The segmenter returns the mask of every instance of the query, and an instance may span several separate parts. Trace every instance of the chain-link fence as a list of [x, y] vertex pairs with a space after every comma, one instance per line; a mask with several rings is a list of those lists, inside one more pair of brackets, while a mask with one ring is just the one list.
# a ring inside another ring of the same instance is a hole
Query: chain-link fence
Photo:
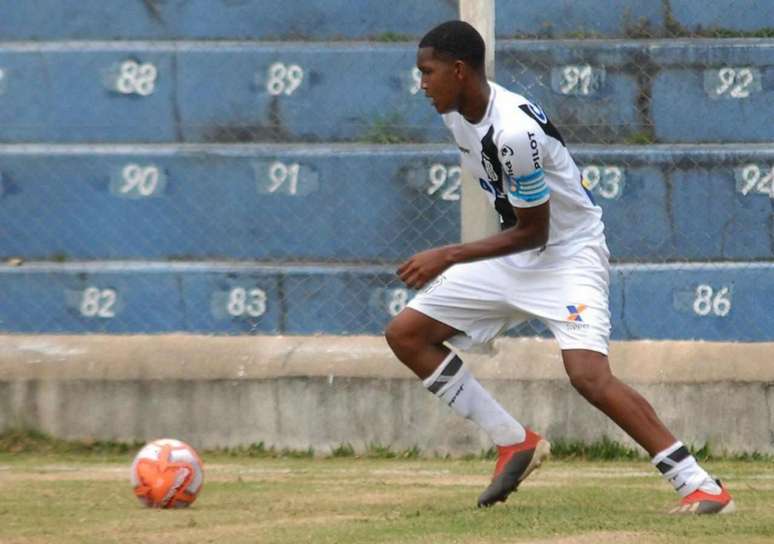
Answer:
[[[382, 2], [377, 0], [189, 2], [126, 1], [119, 16], [100, 1], [0, 2], [7, 17], [0, 24], [0, 252], [0, 332], [179, 332], [232, 334], [379, 333], [413, 294], [396, 280], [395, 266], [416, 251], [460, 240], [460, 174], [457, 152], [440, 120], [419, 89], [419, 74], [414, 66], [417, 39], [435, 24], [457, 16], [456, 0]], [[773, 17], [764, 0], [637, 2], [552, 2], [532, 3], [498, 0], [496, 7], [496, 81], [542, 105], [566, 140], [602, 209], [614, 263], [611, 292], [614, 338], [772, 340], [774, 333], [764, 300], [774, 300], [772, 202], [774, 198]], [[537, 325], [517, 332], [545, 334]]]

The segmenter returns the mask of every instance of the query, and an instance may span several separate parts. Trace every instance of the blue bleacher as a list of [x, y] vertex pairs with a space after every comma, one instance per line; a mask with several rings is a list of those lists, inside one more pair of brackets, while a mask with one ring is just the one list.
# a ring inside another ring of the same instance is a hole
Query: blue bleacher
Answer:
[[[81, 332], [152, 333], [179, 331], [202, 333], [255, 334], [379, 334], [412, 293], [400, 285], [391, 266], [284, 266], [217, 264], [103, 263], [0, 267], [0, 279], [10, 295], [0, 298], [0, 329], [11, 332], [77, 333]], [[713, 263], [701, 265], [620, 265], [613, 268], [611, 290], [612, 338], [621, 340], [651, 338], [756, 341], [771, 340], [771, 332], [761, 325], [770, 322], [768, 306], [759, 301], [774, 299], [773, 263], [735, 263], [722, 265]], [[232, 294], [241, 290], [241, 300]]]
[[[456, 17], [456, 2], [445, 0], [326, 0], [198, 0], [121, 2], [121, 8], [103, 0], [0, 1], [0, 259], [22, 258], [22, 266], [0, 265], [0, 331], [31, 333], [157, 333], [178, 331], [225, 334], [378, 334], [411, 294], [394, 276], [396, 264], [417, 250], [458, 241], [460, 232], [458, 156], [440, 119], [417, 87], [416, 40], [436, 23]], [[496, 80], [541, 104], [564, 135], [603, 209], [614, 266], [611, 293], [614, 339], [687, 339], [761, 341], [774, 339], [765, 304], [774, 289], [774, 153], [771, 117], [773, 40], [757, 38], [673, 40], [669, 36], [736, 32], [766, 34], [774, 25], [768, 0], [633, 2], [550, 0], [528, 3], [497, 0]], [[547, 334], [532, 322], [518, 334]]]
[[[411, 252], [460, 240], [458, 151], [450, 146], [246, 146], [145, 146], [0, 146], [1, 257], [23, 256], [29, 259], [105, 260], [110, 259], [243, 259], [343, 262], [393, 262], [407, 257]], [[615, 261], [713, 261], [769, 258], [773, 242], [771, 226], [772, 200], [769, 185], [758, 186], [773, 171], [774, 148], [748, 145], [731, 146], [632, 147], [572, 146], [573, 152], [604, 212], [608, 241]], [[146, 173], [135, 179], [123, 173], [131, 166]], [[45, 219], [30, 219], [30, 210], [43, 210]]]
[[[0, 44], [0, 142], [159, 142], [352, 141], [448, 141], [448, 136], [439, 118], [417, 86], [414, 72], [415, 44], [223, 44], [205, 42], [139, 44], [102, 42], [94, 44]], [[497, 81], [541, 104], [569, 142], [627, 142], [642, 135], [657, 142], [760, 142], [772, 140], [771, 123], [765, 114], [774, 98], [769, 77], [774, 41], [746, 39], [704, 42], [578, 41], [502, 41], [497, 45]], [[156, 74], [121, 79], [125, 62], [137, 69], [153, 70]]]
[[[147, 39], [170, 40], [201, 39], [220, 40], [344, 40], [408, 38], [417, 40], [434, 24], [457, 17], [456, 5], [448, 0], [393, 0], [388, 2], [378, 0], [328, 0], [324, 2], [305, 0], [186, 0], [174, 2], [138, 1], [121, 3], [120, 8], [103, 0], [37, 0], [33, 3], [14, 0], [0, 0], [0, 34], [4, 40], [60, 40]], [[666, 37], [677, 31], [688, 33], [721, 31], [730, 32], [752, 32], [774, 28], [774, 20], [768, 0], [714, 0], [710, 3], [688, 0], [650, 1], [622, 0], [614, 2], [607, 0], [543, 0], [539, 2], [519, 2], [506, 0], [496, 2], [496, 33], [498, 38], [558, 38], [579, 36], [615, 38], [638, 37]]]

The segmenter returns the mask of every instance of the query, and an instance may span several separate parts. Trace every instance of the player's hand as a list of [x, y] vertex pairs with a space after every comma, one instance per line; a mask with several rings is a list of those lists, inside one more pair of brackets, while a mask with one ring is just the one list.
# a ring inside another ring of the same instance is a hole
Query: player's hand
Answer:
[[428, 250], [418, 253], [405, 262], [398, 268], [397, 273], [401, 280], [410, 288], [419, 289], [439, 275], [453, 264], [450, 258], [448, 247], [441, 247]]

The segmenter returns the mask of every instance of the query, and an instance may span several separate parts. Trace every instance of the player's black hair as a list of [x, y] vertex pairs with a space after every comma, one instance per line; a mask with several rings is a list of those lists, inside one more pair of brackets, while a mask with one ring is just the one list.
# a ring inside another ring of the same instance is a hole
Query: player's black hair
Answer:
[[436, 53], [446, 54], [455, 60], [461, 60], [478, 70], [483, 69], [485, 58], [485, 44], [483, 39], [476, 29], [466, 21], [452, 20], [440, 24], [426, 33], [419, 43], [419, 47], [433, 47]]

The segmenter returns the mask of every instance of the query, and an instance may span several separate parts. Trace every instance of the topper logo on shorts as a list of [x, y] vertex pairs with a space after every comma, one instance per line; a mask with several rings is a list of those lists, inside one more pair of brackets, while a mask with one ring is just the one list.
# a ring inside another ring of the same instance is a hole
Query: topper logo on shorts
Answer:
[[569, 313], [566, 319], [569, 321], [579, 322], [583, 321], [580, 314], [588, 307], [582, 303], [578, 305], [567, 305], [566, 307]]

